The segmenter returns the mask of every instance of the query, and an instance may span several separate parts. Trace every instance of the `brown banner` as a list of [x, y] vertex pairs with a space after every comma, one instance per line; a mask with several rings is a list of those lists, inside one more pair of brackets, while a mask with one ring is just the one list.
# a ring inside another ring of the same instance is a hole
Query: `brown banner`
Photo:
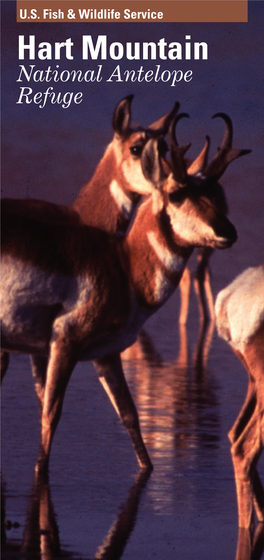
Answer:
[[82, 0], [17, 0], [17, 22], [87, 22], [146, 22], [150, 23], [173, 22], [246, 22], [248, 17], [248, 0], [153, 0], [149, 1], [133, 0], [96, 0], [92, 1]]

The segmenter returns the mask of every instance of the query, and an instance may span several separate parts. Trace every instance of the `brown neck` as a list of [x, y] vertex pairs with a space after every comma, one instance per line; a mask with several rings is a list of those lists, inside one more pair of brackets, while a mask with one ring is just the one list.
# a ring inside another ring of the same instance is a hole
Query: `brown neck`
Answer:
[[72, 206], [79, 215], [83, 223], [90, 225], [111, 233], [121, 232], [125, 233], [130, 222], [134, 210], [139, 198], [138, 194], [122, 189], [120, 185], [122, 178], [119, 177], [115, 155], [109, 145], [103, 158], [97, 167], [93, 176], [90, 181], [83, 186], [77, 198]]
[[134, 223], [130, 231], [123, 242], [124, 252], [124, 265], [127, 270], [136, 295], [137, 300], [145, 307], [155, 309], [163, 305], [168, 298], [179, 284], [186, 263], [191, 254], [193, 249], [184, 247], [176, 244], [171, 238], [171, 232], [167, 222], [167, 215], [162, 212], [154, 213], [152, 206], [152, 199], [148, 199], [139, 209]]

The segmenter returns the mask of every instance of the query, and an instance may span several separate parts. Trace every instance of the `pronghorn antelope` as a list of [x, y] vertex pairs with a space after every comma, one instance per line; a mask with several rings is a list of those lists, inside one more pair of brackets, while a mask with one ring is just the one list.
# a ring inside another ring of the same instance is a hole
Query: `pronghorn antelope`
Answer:
[[[114, 138], [108, 146], [102, 159], [97, 167], [92, 179], [84, 185], [71, 207], [78, 215], [82, 223], [102, 229], [111, 233], [121, 232], [125, 233], [128, 227], [138, 202], [141, 195], [147, 195], [151, 193], [153, 187], [145, 178], [142, 172], [141, 161], [142, 151], [147, 141], [152, 137], [159, 137], [167, 134], [169, 125], [179, 108], [177, 101], [171, 111], [145, 129], [139, 126], [131, 126], [131, 103], [134, 95], [130, 95], [122, 100], [116, 107], [113, 118]], [[164, 156], [167, 150], [165, 140], [160, 149], [164, 149]]]
[[[144, 146], [149, 138], [167, 133], [170, 122], [179, 108], [179, 103], [176, 103], [171, 111], [145, 129], [139, 126], [131, 125], [131, 103], [134, 95], [130, 95], [119, 102], [114, 112], [112, 126], [113, 124], [114, 135], [95, 171], [93, 177], [82, 188], [74, 203], [70, 206], [59, 205], [39, 200], [10, 200], [9, 204], [12, 212], [46, 221], [63, 221], [71, 223], [81, 223], [99, 228], [110, 233], [125, 233], [141, 196], [149, 194], [154, 188], [152, 184], [146, 180], [142, 172], [141, 163], [141, 154]], [[36, 391], [41, 411], [47, 366], [47, 357], [31, 354], [32, 370]], [[1, 373], [2, 379], [7, 369], [9, 360], [8, 353], [1, 351]], [[164, 140], [164, 156], [166, 149], [166, 145]]]
[[[125, 233], [127, 229], [141, 195], [149, 195], [154, 188], [145, 178], [142, 172], [141, 161], [141, 154], [144, 146], [151, 137], [160, 137], [167, 134], [169, 125], [179, 108], [179, 103], [176, 103], [171, 111], [145, 129], [140, 126], [131, 125], [131, 103], [134, 95], [130, 95], [119, 102], [114, 112], [112, 123], [114, 132], [113, 138], [107, 147], [103, 156], [96, 168], [92, 177], [81, 189], [74, 203], [68, 206], [54, 204], [39, 200], [12, 200], [14, 211], [43, 220], [69, 220], [95, 227], [111, 233]], [[165, 141], [161, 145], [166, 153], [167, 147]]]
[[[209, 171], [207, 165], [208, 155], [210, 143], [207, 136], [205, 145], [199, 156], [193, 161], [186, 161], [188, 174], [194, 176], [202, 177], [209, 174], [214, 177], [214, 181], [208, 194], [213, 202], [227, 216], [228, 210], [225, 194], [223, 188], [218, 182], [223, 173], [230, 162], [240, 156], [251, 152], [251, 150], [235, 150], [232, 148], [233, 138], [233, 126], [230, 117], [224, 113], [217, 113], [212, 118], [221, 117], [225, 122], [225, 133], [220, 147], [217, 153], [211, 162]], [[215, 320], [214, 303], [210, 279], [209, 260], [214, 249], [207, 247], [200, 247], [197, 251], [197, 267], [195, 273], [194, 286], [198, 301], [200, 318], [203, 322], [208, 320], [208, 311], [210, 320]], [[180, 324], [186, 324], [187, 320], [189, 304], [191, 284], [191, 274], [189, 268], [186, 266], [180, 283], [181, 305], [179, 319]], [[174, 138], [175, 143], [177, 138]]]
[[152, 138], [146, 143], [141, 156], [141, 165], [146, 180], [156, 187], [153, 193], [140, 207], [131, 228], [126, 237], [118, 237], [84, 224], [76, 224], [74, 220], [62, 221], [40, 220], [32, 216], [22, 216], [15, 212], [10, 201], [3, 201], [2, 270], [2, 326], [3, 348], [6, 352], [17, 351], [48, 357], [46, 383], [43, 389], [43, 403], [41, 419], [41, 440], [37, 463], [37, 470], [47, 470], [52, 440], [61, 414], [65, 389], [78, 360], [93, 360], [100, 380], [130, 435], [140, 467], [151, 468], [151, 462], [141, 436], [137, 412], [124, 377], [119, 353], [133, 343], [141, 326], [170, 296], [178, 285], [187, 260], [196, 246], [206, 246], [223, 249], [231, 246], [237, 239], [235, 228], [208, 198], [212, 176], [209, 163], [207, 177], [200, 179], [187, 175], [184, 158], [187, 147], [171, 146], [172, 171], [166, 174], [162, 160], [163, 146], [159, 138]]
[[231, 443], [231, 452], [234, 469], [238, 503], [239, 527], [249, 528], [253, 520], [254, 505], [258, 521], [264, 522], [264, 491], [256, 467], [264, 445], [264, 265], [261, 266], [247, 269], [241, 274], [227, 287], [218, 294], [215, 307], [217, 327], [219, 335], [229, 343], [234, 352], [241, 360], [249, 373], [249, 384], [246, 399], [235, 423], [228, 435]]

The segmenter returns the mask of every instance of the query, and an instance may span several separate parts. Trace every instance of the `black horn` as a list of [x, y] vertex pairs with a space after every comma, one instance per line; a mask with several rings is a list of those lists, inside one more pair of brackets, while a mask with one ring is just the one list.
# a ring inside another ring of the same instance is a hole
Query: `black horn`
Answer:
[[179, 102], [175, 102], [175, 103], [171, 111], [159, 119], [147, 128], [147, 132], [149, 132], [151, 137], [165, 135], [168, 133], [169, 127], [173, 119], [177, 113], [179, 109], [180, 105]]
[[247, 154], [251, 152], [251, 150], [236, 149], [232, 148], [233, 136], [233, 129], [232, 122], [229, 116], [224, 113], [216, 113], [212, 118], [220, 117], [224, 120], [226, 125], [225, 132], [221, 145], [218, 149], [217, 153], [205, 169], [204, 172], [204, 177], [211, 178], [217, 181], [221, 176], [224, 172], [227, 167], [231, 162], [239, 157]]
[[180, 119], [190, 116], [186, 113], [182, 113], [176, 116], [170, 124], [169, 131], [169, 142], [171, 153], [172, 169], [175, 180], [181, 185], [185, 185], [187, 181], [187, 177], [186, 164], [184, 160], [184, 156], [188, 149], [190, 148], [191, 144], [183, 146], [179, 146], [176, 135], [176, 126]]

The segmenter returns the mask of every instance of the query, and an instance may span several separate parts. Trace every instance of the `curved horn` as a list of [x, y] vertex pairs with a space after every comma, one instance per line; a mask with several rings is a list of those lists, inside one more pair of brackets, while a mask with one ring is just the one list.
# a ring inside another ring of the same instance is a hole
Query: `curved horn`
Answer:
[[207, 164], [208, 155], [210, 144], [210, 140], [209, 136], [206, 136], [206, 139], [205, 144], [202, 150], [195, 160], [189, 164], [187, 171], [188, 175], [196, 175], [200, 172], [202, 174]]
[[170, 122], [169, 129], [168, 127], [169, 143], [172, 150], [176, 145], [177, 147], [179, 146], [176, 135], [176, 126], [180, 119], [181, 120], [183, 118], [189, 118], [189, 114], [185, 113], [182, 113], [178, 115], [175, 115], [174, 119]]
[[116, 133], [123, 138], [125, 138], [129, 132], [130, 128], [131, 114], [131, 103], [135, 95], [131, 94], [120, 101], [116, 107], [114, 113], [112, 123], [113, 128]]
[[204, 175], [209, 178], [212, 178], [217, 181], [221, 176], [224, 172], [228, 165], [234, 160], [239, 157], [247, 154], [251, 152], [251, 150], [244, 150], [236, 149], [232, 148], [233, 132], [233, 128], [231, 119], [224, 113], [218, 113], [213, 116], [213, 118], [220, 117], [225, 121], [226, 127], [224, 137], [221, 145], [217, 153], [212, 160], [208, 165], [204, 171]]
[[173, 109], [168, 113], [150, 125], [147, 129], [147, 131], [150, 131], [152, 136], [164, 135], [168, 133], [169, 126], [172, 120], [179, 110], [180, 104], [179, 102], [175, 102]]
[[169, 141], [171, 153], [172, 169], [174, 178], [178, 183], [182, 185], [186, 184], [187, 180], [187, 176], [186, 165], [184, 160], [184, 156], [191, 144], [183, 146], [179, 146], [177, 141], [176, 132], [176, 126], [180, 119], [190, 116], [186, 113], [181, 114], [176, 116], [171, 123], [169, 129]]
[[221, 118], [225, 121], [226, 126], [224, 136], [221, 145], [220, 149], [232, 148], [233, 136], [233, 127], [231, 119], [227, 114], [220, 112], [213, 115], [212, 119], [220, 117]]

